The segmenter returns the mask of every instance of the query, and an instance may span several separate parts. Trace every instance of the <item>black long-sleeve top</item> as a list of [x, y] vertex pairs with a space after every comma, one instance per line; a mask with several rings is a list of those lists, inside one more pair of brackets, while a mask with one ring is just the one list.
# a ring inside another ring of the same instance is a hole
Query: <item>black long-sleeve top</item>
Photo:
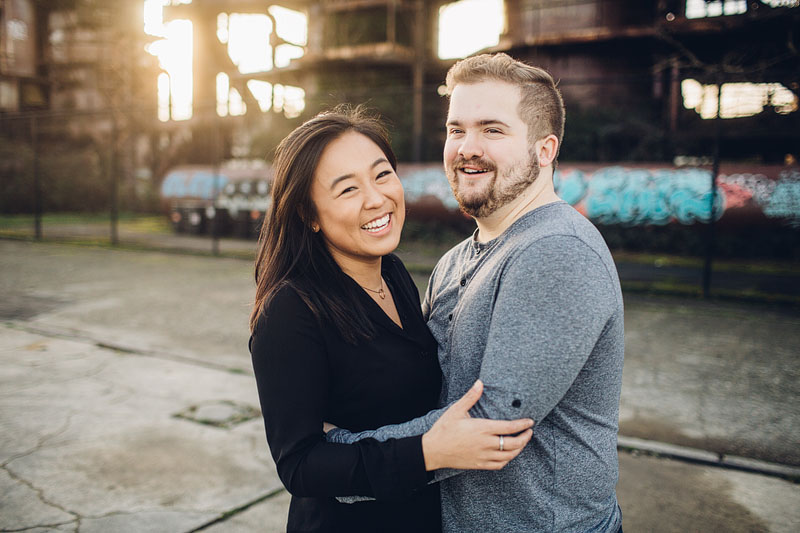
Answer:
[[[382, 258], [382, 274], [392, 293], [403, 327], [399, 328], [356, 283], [348, 278], [374, 323], [377, 335], [371, 340], [349, 345], [331, 323], [321, 323], [289, 283], [278, 291], [260, 317], [249, 342], [268, 442], [280, 478], [292, 495], [287, 531], [440, 531], [440, 504], [437, 484], [428, 485], [420, 436], [379, 442], [368, 438], [350, 446], [326, 442], [322, 428], [323, 421], [357, 431], [403, 422], [424, 414], [436, 407], [441, 385], [441, 373], [437, 358], [437, 346], [422, 317], [418, 292], [411, 278], [399, 259], [392, 255]], [[342, 505], [334, 496], [361, 495], [374, 496], [378, 500]]]

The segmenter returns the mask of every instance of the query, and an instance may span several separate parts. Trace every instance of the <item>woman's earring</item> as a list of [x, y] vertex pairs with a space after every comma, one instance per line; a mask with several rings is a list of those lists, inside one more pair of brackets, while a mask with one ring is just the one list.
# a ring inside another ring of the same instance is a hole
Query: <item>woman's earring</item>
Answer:
[[319, 226], [315, 223], [311, 225], [312, 232], [313, 231], [315, 233], [319, 231]]

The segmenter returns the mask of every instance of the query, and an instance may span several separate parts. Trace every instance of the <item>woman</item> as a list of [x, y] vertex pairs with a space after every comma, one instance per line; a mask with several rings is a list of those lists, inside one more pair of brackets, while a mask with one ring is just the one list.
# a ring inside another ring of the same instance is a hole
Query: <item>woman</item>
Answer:
[[[321, 114], [296, 129], [278, 145], [274, 162], [273, 207], [261, 233], [255, 271], [257, 288], [252, 316], [250, 347], [270, 449], [282, 481], [292, 495], [288, 531], [440, 531], [440, 511], [437, 485], [428, 483], [433, 468], [501, 468], [530, 440], [530, 430], [506, 439], [505, 451], [497, 451], [498, 436], [465, 413], [480, 395], [478, 386], [441, 417], [451, 419], [447, 431], [436, 425], [424, 436], [383, 442], [367, 439], [350, 446], [325, 442], [323, 421], [357, 431], [405, 421], [424, 414], [436, 406], [441, 384], [436, 345], [422, 318], [418, 293], [408, 273], [392, 252], [398, 245], [405, 215], [403, 189], [395, 172], [396, 160], [381, 124], [358, 111], [345, 110]], [[335, 496], [368, 495], [377, 500], [350, 504], [337, 503]], [[504, 423], [502, 434], [518, 433], [530, 426], [520, 421]]]

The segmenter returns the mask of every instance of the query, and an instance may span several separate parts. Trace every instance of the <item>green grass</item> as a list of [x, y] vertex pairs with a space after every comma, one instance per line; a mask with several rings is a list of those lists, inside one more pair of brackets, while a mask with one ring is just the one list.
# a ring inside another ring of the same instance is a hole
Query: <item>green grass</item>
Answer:
[[[106, 227], [110, 225], [110, 215], [106, 213], [49, 213], [43, 215], [41, 221], [43, 229], [76, 226], [89, 226]], [[143, 233], [158, 234], [171, 233], [170, 223], [164, 215], [126, 213], [119, 213], [118, 219], [119, 228]], [[8, 232], [14, 234], [34, 232], [35, 219], [34, 215], [26, 214], [22, 215], [0, 215], [0, 234]]]

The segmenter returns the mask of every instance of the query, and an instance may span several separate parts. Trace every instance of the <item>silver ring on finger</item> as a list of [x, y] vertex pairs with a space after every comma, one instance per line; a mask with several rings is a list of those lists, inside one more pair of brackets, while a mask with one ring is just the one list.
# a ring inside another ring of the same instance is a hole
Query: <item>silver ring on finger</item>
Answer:
[[504, 451], [504, 436], [500, 435], [499, 438], [499, 451]]

